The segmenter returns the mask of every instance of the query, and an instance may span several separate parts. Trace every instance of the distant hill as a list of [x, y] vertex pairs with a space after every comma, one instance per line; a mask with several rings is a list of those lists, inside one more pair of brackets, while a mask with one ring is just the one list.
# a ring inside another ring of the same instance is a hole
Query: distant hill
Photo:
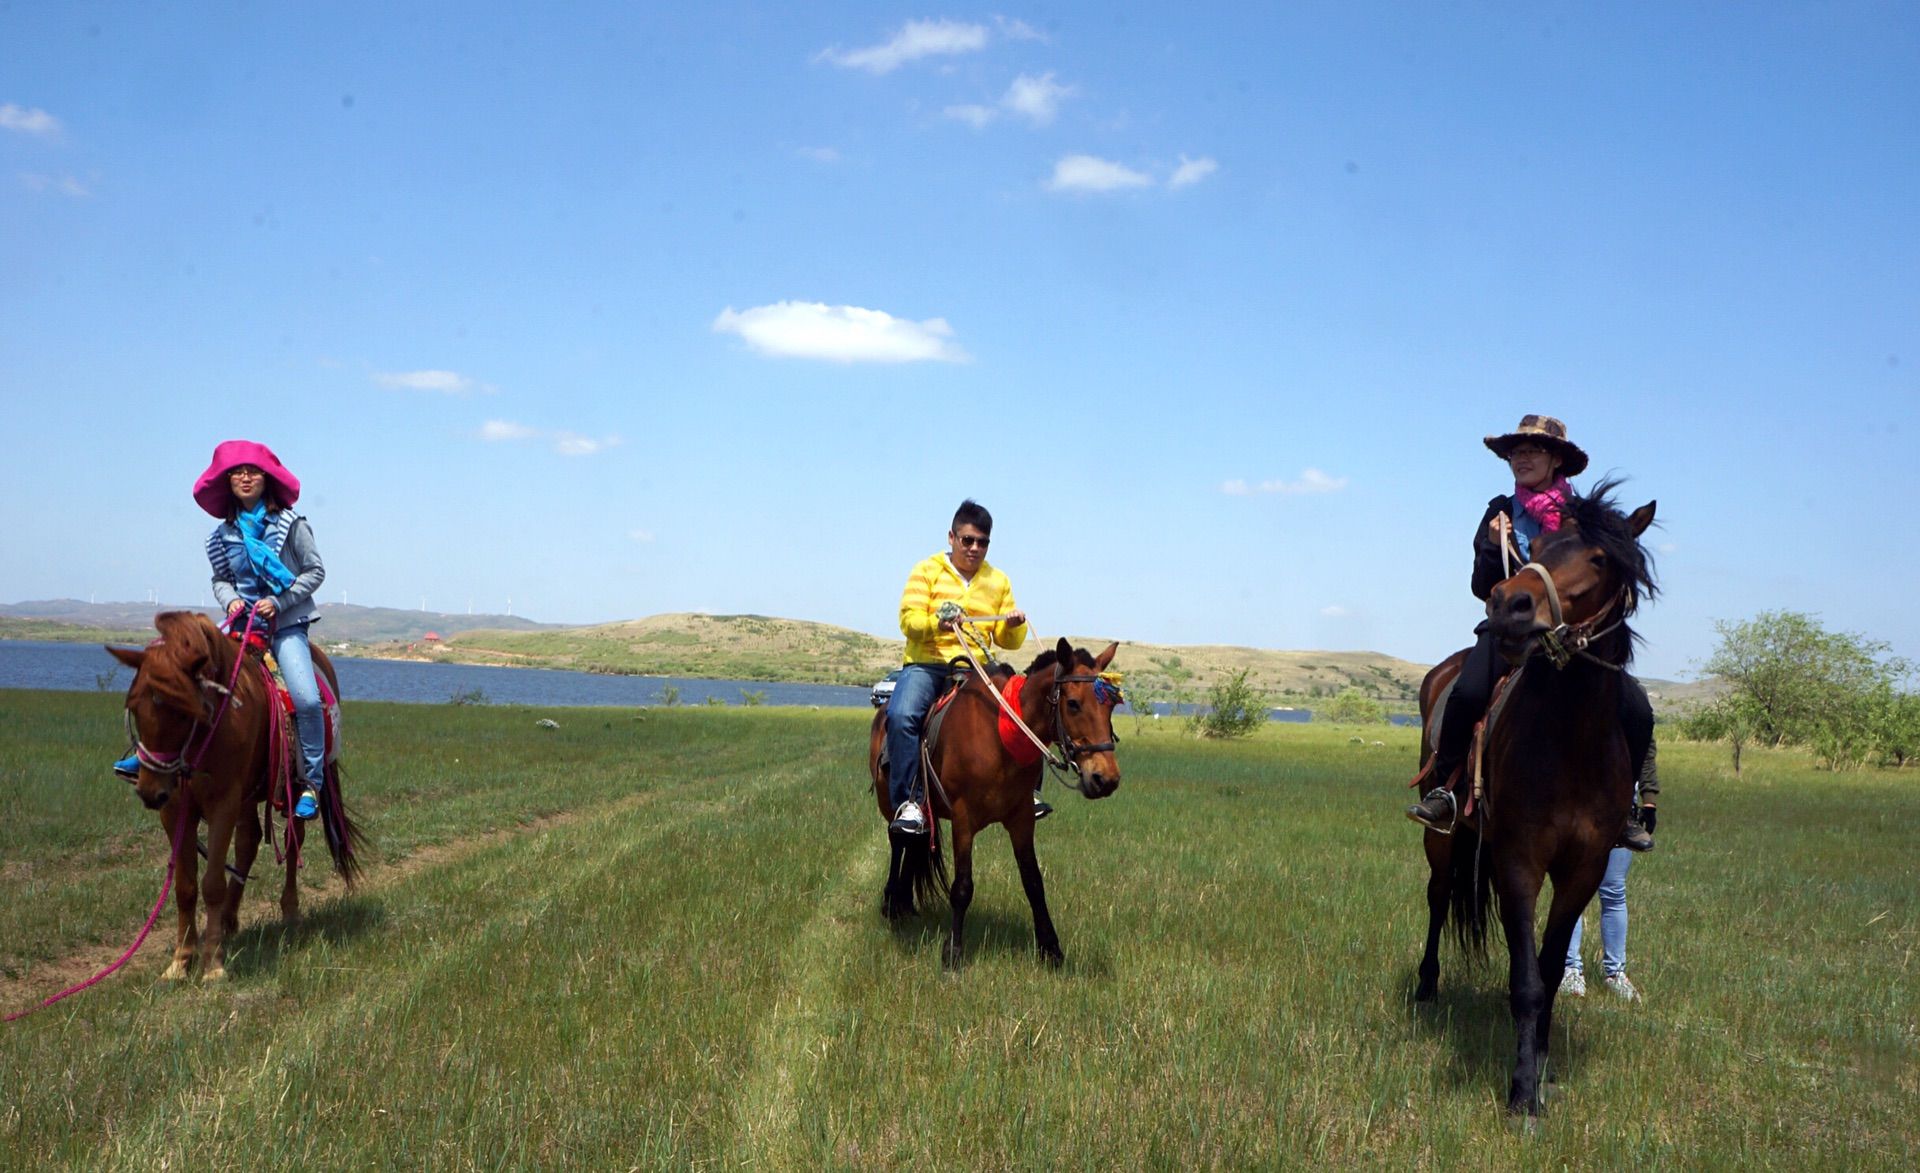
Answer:
[[[0, 638], [93, 639], [93, 634], [67, 636], [51, 625], [62, 625], [90, 632], [118, 633], [120, 637], [146, 639], [152, 632], [152, 617], [161, 611], [180, 610], [216, 614], [214, 609], [193, 605], [114, 602], [94, 603], [66, 599], [0, 604]], [[422, 639], [430, 630], [444, 636], [481, 627], [511, 631], [554, 630], [558, 625], [538, 623], [515, 616], [452, 614], [323, 602], [319, 608], [323, 623], [314, 633], [323, 642], [373, 643]]]
[[[625, 674], [865, 685], [900, 665], [905, 644], [829, 624], [756, 615], [661, 614], [642, 619], [587, 626], [544, 624], [513, 616], [448, 614], [330, 603], [321, 605], [324, 622], [314, 633], [323, 645], [349, 644], [353, 655]], [[1137, 693], [1155, 701], [1204, 700], [1208, 688], [1239, 670], [1276, 704], [1307, 706], [1351, 687], [1379, 699], [1397, 712], [1417, 709], [1417, 690], [1428, 666], [1369, 651], [1285, 651], [1221, 645], [1175, 646], [1126, 642], [1113, 663]], [[161, 610], [202, 608], [58, 600], [0, 605], [0, 638], [141, 642], [150, 634], [152, 615]], [[1719, 681], [1681, 683], [1646, 679], [1656, 710], [1665, 713], [1716, 694]], [[1005, 658], [1021, 668], [1045, 646], [1036, 642]], [[1106, 639], [1070, 637], [1076, 645], [1104, 648]], [[427, 642], [429, 631], [443, 638]]]

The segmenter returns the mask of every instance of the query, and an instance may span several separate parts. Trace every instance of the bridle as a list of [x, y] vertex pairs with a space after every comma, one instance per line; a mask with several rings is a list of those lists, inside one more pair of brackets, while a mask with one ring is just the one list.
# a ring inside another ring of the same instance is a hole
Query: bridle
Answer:
[[[246, 640], [252, 634], [254, 615], [249, 608], [247, 622], [229, 682], [224, 686], [213, 680], [197, 675], [193, 678], [203, 693], [217, 693], [221, 697], [210, 720], [195, 719], [178, 751], [171, 753], [156, 752], [141, 741], [131, 708], [124, 711], [125, 723], [135, 756], [144, 768], [164, 776], [180, 775], [183, 780], [190, 780], [202, 762], [230, 705], [243, 704], [232, 695], [246, 660]], [[148, 643], [147, 650], [165, 644], [162, 638]], [[196, 748], [194, 744], [195, 736], [204, 728], [205, 732]]]
[[[972, 631], [963, 631], [959, 644], [963, 655], [981, 682], [1013, 723], [1041, 752], [1043, 762], [1060, 776], [1061, 784], [1085, 795], [1079, 772], [1079, 759], [1082, 755], [1115, 751], [1118, 741], [1117, 731], [1107, 742], [1075, 742], [1066, 731], [1061, 700], [1061, 685], [1074, 682], [1093, 682], [1097, 703], [1106, 703], [1100, 694], [1102, 689], [1113, 689], [1115, 706], [1121, 699], [1118, 688], [1097, 673], [1076, 673], [1055, 677], [1047, 689], [1047, 704], [1052, 710], [1054, 727], [1052, 743], [1043, 742], [1028, 726], [993, 683], [989, 673], [969, 645], [969, 641], [978, 641], [987, 659], [992, 660], [991, 648]], [[1000, 621], [1008, 616], [958, 616], [962, 626]], [[1065, 761], [1058, 759], [1051, 748], [1058, 744]]]
[[1056, 678], [1048, 690], [1047, 703], [1053, 708], [1054, 722], [1054, 743], [1059, 745], [1074, 776], [1078, 775], [1079, 758], [1083, 755], [1115, 751], [1118, 743], [1118, 733], [1113, 733], [1112, 740], [1101, 742], [1076, 742], [1067, 732], [1064, 720], [1064, 707], [1061, 703], [1061, 685], [1068, 683], [1093, 683], [1098, 705], [1106, 702], [1100, 695], [1102, 689], [1112, 689], [1115, 695], [1114, 704], [1119, 704], [1118, 690], [1098, 674], [1076, 673]]
[[[1611, 599], [1593, 615], [1577, 624], [1566, 624], [1562, 604], [1550, 571], [1538, 561], [1529, 561], [1515, 574], [1533, 571], [1544, 585], [1552, 622], [1548, 628], [1539, 632], [1534, 650], [1545, 657], [1557, 670], [1566, 668], [1572, 659], [1577, 656], [1611, 671], [1622, 671], [1622, 665], [1607, 661], [1587, 650], [1591, 644], [1620, 627], [1624, 623], [1625, 605], [1634, 592], [1631, 584], [1623, 584]], [[1596, 626], [1618, 607], [1623, 615], [1604, 627]]]

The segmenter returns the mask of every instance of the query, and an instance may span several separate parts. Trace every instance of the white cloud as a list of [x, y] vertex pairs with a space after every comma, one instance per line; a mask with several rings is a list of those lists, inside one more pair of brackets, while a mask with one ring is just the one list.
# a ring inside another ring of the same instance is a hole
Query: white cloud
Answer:
[[1168, 186], [1172, 188], [1180, 188], [1200, 182], [1218, 170], [1218, 162], [1209, 156], [1196, 159], [1188, 159], [1183, 153], [1179, 166], [1168, 180]]
[[800, 147], [795, 151], [800, 156], [818, 163], [827, 164], [838, 163], [842, 157], [837, 149], [830, 147]]
[[820, 303], [785, 301], [741, 311], [726, 307], [711, 324], [714, 332], [738, 334], [753, 349], [767, 356], [817, 359], [847, 363], [862, 362], [969, 361], [969, 355], [952, 341], [953, 330], [943, 318], [914, 322], [881, 311], [852, 306], [830, 306]]
[[1320, 613], [1323, 617], [1332, 618], [1347, 618], [1353, 613], [1343, 606], [1337, 605], [1330, 605], [1320, 609]]
[[475, 390], [491, 390], [491, 388], [477, 383], [470, 377], [446, 370], [425, 369], [405, 372], [375, 372], [372, 376], [374, 382], [381, 386], [392, 389], [436, 392], [453, 395], [463, 395]]
[[651, 543], [656, 536], [650, 531], [642, 529], [630, 529], [627, 533], [628, 539], [640, 543]]
[[826, 49], [815, 58], [847, 68], [861, 69], [876, 74], [886, 74], [907, 63], [929, 56], [954, 55], [978, 51], [986, 46], [989, 34], [985, 26], [943, 19], [908, 21], [887, 43], [853, 50]]
[[91, 190], [77, 178], [69, 174], [51, 175], [32, 173], [20, 173], [19, 178], [23, 186], [34, 192], [51, 192], [74, 198], [86, 198], [91, 196]]
[[11, 103], [0, 105], [0, 129], [41, 136], [53, 136], [61, 131], [61, 122], [43, 109], [24, 107]]
[[537, 430], [514, 422], [502, 420], [489, 420], [484, 422], [479, 433], [481, 439], [489, 442], [520, 441], [534, 438], [539, 434]]
[[479, 430], [478, 437], [485, 442], [517, 442], [536, 441], [547, 445], [557, 454], [571, 457], [595, 455], [622, 443], [618, 436], [595, 438], [564, 430], [549, 430], [536, 428], [511, 421], [494, 419], [485, 421]]
[[1088, 155], [1078, 154], [1064, 157], [1057, 162], [1052, 176], [1045, 185], [1050, 190], [1058, 192], [1103, 192], [1151, 186], [1154, 181], [1150, 176], [1116, 163]]
[[1349, 482], [1347, 477], [1333, 477], [1315, 468], [1308, 468], [1295, 480], [1267, 480], [1253, 485], [1243, 479], [1231, 479], [1221, 484], [1221, 491], [1226, 495], [1245, 496], [1270, 494], [1287, 495], [1310, 495], [1336, 492], [1346, 487]]
[[946, 117], [967, 123], [976, 129], [983, 129], [997, 118], [997, 113], [993, 108], [975, 104], [947, 106], [943, 112]]
[[995, 15], [995, 23], [1002, 37], [1008, 40], [1026, 40], [1044, 42], [1048, 41], [1047, 35], [1018, 19]]
[[1016, 77], [1001, 100], [1003, 107], [1037, 125], [1048, 125], [1056, 117], [1060, 100], [1075, 93], [1074, 88], [1055, 82], [1053, 73], [1049, 72], [1038, 77], [1023, 74]]

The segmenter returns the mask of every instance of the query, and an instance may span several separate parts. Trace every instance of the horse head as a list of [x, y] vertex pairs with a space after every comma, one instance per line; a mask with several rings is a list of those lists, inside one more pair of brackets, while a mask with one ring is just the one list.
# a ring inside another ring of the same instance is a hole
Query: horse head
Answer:
[[140, 651], [108, 646], [107, 651], [136, 672], [124, 702], [141, 766], [135, 786], [143, 804], [156, 811], [170, 801], [180, 775], [190, 769], [187, 755], [196, 736], [213, 722], [221, 685], [207, 674], [217, 667], [216, 651], [223, 636], [205, 616], [192, 612], [163, 612], [154, 618], [159, 636]]
[[1062, 637], [1054, 649], [1042, 655], [1028, 673], [1030, 682], [1046, 685], [1054, 715], [1054, 738], [1079, 776], [1079, 791], [1088, 798], [1101, 798], [1112, 794], [1120, 784], [1121, 775], [1115, 752], [1117, 742], [1112, 725], [1112, 712], [1122, 699], [1118, 689], [1102, 677], [1117, 651], [1117, 643], [1111, 644], [1096, 657], [1083, 649], [1075, 649]]
[[1610, 498], [1618, 482], [1606, 479], [1587, 494], [1568, 500], [1559, 529], [1543, 533], [1531, 543], [1531, 561], [1493, 588], [1487, 600], [1487, 618], [1507, 660], [1516, 664], [1538, 649], [1563, 668], [1570, 657], [1614, 632], [1623, 650], [1611, 658], [1623, 663], [1631, 648], [1632, 633], [1623, 625], [1641, 600], [1656, 594], [1651, 559], [1638, 540], [1655, 519], [1655, 501], [1624, 515]]

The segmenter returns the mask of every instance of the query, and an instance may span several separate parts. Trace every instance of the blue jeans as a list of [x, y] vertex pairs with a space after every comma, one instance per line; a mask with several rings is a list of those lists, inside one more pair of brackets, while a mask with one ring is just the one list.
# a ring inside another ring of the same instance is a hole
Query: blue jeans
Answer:
[[929, 710], [950, 679], [951, 671], [945, 664], [908, 664], [902, 670], [889, 700], [886, 712], [886, 743], [889, 760], [889, 805], [895, 809], [910, 799], [925, 804], [925, 796], [921, 793], [919, 744]]
[[271, 648], [294, 706], [302, 759], [302, 770], [306, 784], [319, 788], [324, 782], [325, 716], [310, 649], [307, 624], [301, 623], [273, 630]]
[[[1625, 895], [1627, 873], [1634, 853], [1625, 848], [1616, 847], [1611, 850], [1605, 874], [1599, 887], [1600, 923], [1603, 944], [1602, 973], [1608, 977], [1624, 971], [1628, 918]], [[1582, 921], [1576, 921], [1570, 942], [1566, 962], [1567, 969], [1581, 971], [1580, 947], [1582, 938]]]

